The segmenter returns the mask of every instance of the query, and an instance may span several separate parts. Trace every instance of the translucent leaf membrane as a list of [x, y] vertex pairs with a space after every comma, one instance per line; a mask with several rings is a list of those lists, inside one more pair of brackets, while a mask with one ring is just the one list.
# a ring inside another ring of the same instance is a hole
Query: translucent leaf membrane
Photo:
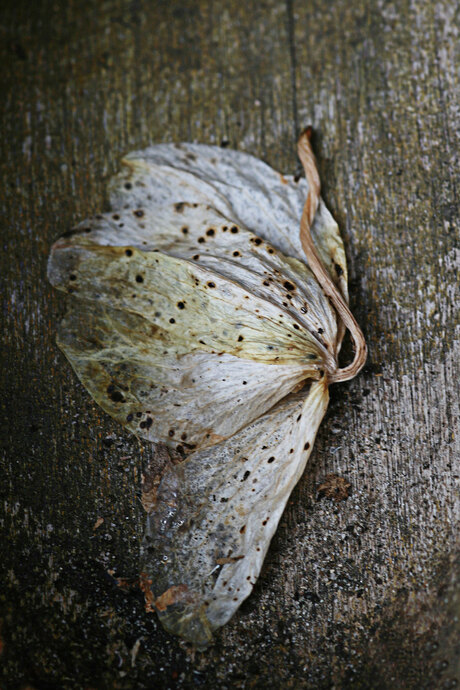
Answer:
[[183, 462], [169, 468], [159, 486], [154, 507], [149, 516], [143, 547], [144, 587], [165, 628], [203, 648], [209, 644], [213, 631], [227, 622], [251, 591], [257, 579], [270, 542], [291, 492], [303, 472], [328, 403], [328, 389], [324, 382], [312, 383], [307, 396], [291, 395], [271, 411], [230, 438], [211, 449], [196, 452]]
[[[58, 342], [81, 381], [101, 407], [137, 436], [164, 442], [178, 451], [153, 479], [147, 501], [148, 521], [143, 547], [142, 585], [148, 610], [156, 610], [165, 628], [204, 649], [216, 628], [226, 623], [251, 591], [288, 497], [304, 469], [328, 401], [328, 381], [338, 374], [337, 358], [344, 330], [331, 303], [341, 291], [341, 311], [347, 298], [347, 271], [343, 246], [337, 226], [319, 196], [317, 169], [305, 167], [310, 183], [284, 176], [246, 153], [193, 144], [164, 144], [127, 155], [124, 171], [111, 182], [111, 211], [84, 221], [54, 244], [47, 271], [52, 284], [71, 295], [70, 307], [59, 329]], [[302, 152], [309, 165], [315, 166], [308, 139], [304, 139]], [[299, 238], [301, 215], [303, 240], [309, 250], [310, 267]]]
[[83, 383], [101, 407], [135, 434], [151, 441], [161, 441], [185, 451], [214, 444], [231, 435], [263, 413], [306, 379], [305, 365], [295, 364], [274, 366], [263, 362], [248, 361], [232, 354], [223, 353], [191, 352], [188, 343], [175, 338], [166, 331], [152, 330], [152, 325], [141, 316], [94, 302], [75, 302], [60, 328], [58, 342]]
[[[268, 241], [287, 255], [305, 262], [305, 256], [300, 242], [298, 229], [303, 207], [308, 191], [306, 179], [283, 175], [255, 157], [243, 152], [198, 144], [181, 143], [156, 145], [142, 151], [132, 152], [124, 159], [125, 169], [121, 174], [113, 179], [111, 186], [111, 205], [116, 210], [139, 207], [158, 206], [183, 201], [208, 204], [233, 221], [253, 231], [260, 237]], [[347, 298], [347, 274], [345, 253], [338, 226], [321, 199], [312, 230], [312, 235], [325, 266], [343, 294]]]

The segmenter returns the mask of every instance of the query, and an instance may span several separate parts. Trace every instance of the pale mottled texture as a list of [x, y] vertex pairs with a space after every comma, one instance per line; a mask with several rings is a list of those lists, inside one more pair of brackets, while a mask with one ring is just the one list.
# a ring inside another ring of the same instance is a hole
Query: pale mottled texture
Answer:
[[[238, 151], [188, 143], [177, 143], [172, 145], [158, 145], [145, 150], [129, 154], [124, 160], [128, 170], [112, 182], [111, 203], [113, 208], [120, 211], [138, 206], [156, 207], [164, 205], [168, 202], [200, 202], [210, 204], [223, 215], [255, 233], [275, 246], [286, 255], [305, 261], [305, 255], [300, 243], [298, 228], [308, 189], [307, 181], [298, 176], [283, 175], [255, 157]], [[342, 240], [337, 225], [322, 201], [312, 229], [312, 234], [323, 261], [335, 281], [346, 291], [347, 287], [346, 262]]]
[[[151, 481], [158, 487], [151, 496], [143, 553], [142, 580], [148, 611], [156, 610], [165, 627], [203, 650], [211, 641], [213, 632], [227, 622], [251, 592], [287, 501], [305, 467], [328, 402], [329, 375], [336, 373], [343, 334], [336, 313], [295, 244], [300, 218], [297, 182], [290, 188], [283, 176], [252, 157], [211, 147], [185, 145], [153, 147], [137, 155], [148, 161], [112, 184], [112, 213], [88, 219], [54, 243], [47, 266], [50, 283], [71, 296], [69, 311], [60, 325], [58, 342], [83, 384], [106, 411], [139, 437], [166, 443], [185, 457], [174, 467], [166, 465]], [[315, 239], [330, 273], [346, 292], [346, 268], [341, 239], [323, 207], [317, 214]], [[300, 258], [283, 255], [292, 246]], [[308, 384], [302, 396], [289, 395]], [[201, 181], [209, 173], [205, 194]], [[159, 158], [161, 169], [151, 164]]]
[[[54, 244], [47, 269], [51, 284], [72, 295], [70, 310], [59, 329], [59, 343], [78, 375], [102, 407], [137, 435], [189, 449], [213, 444], [235, 433], [309, 378], [317, 379], [335, 371], [342, 337], [337, 331], [336, 315], [312, 273], [301, 260], [283, 255], [278, 247], [289, 245], [286, 237], [298, 238], [300, 215], [297, 182], [291, 190], [280, 174], [253, 158], [228, 150], [219, 160], [220, 148], [185, 145], [152, 147], [146, 151], [142, 180], [131, 171], [112, 186], [112, 213], [88, 218]], [[337, 281], [344, 286], [346, 268], [342, 248], [341, 267], [337, 263], [337, 248], [342, 244], [336, 226], [330, 224], [324, 211], [318, 213], [315, 235], [333, 275], [340, 269]], [[191, 161], [196, 168], [211, 155], [211, 169], [216, 178], [230, 181], [217, 193], [210, 179], [205, 197], [201, 190], [202, 170], [184, 171], [184, 164]], [[271, 244], [236, 223], [230, 201], [221, 195], [227, 192], [242, 205], [238, 215], [246, 225], [271, 237]], [[159, 157], [170, 176], [166, 176], [149, 162]]]
[[269, 545], [293, 488], [304, 470], [329, 399], [327, 387], [323, 381], [313, 383], [307, 393], [292, 396], [227, 440], [210, 449], [195, 453], [166, 473], [158, 489], [156, 504], [148, 518], [143, 551], [143, 571], [151, 582], [151, 588], [156, 598], [177, 585], [185, 587], [186, 597], [158, 614], [166, 628], [203, 648], [209, 644], [212, 632], [226, 623], [253, 590]]

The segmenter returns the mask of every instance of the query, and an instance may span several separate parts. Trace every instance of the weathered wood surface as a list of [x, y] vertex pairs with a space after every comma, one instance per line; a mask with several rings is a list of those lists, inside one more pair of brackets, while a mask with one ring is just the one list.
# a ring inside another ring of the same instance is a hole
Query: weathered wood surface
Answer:
[[[1, 29], [3, 111], [0, 202], [3, 213], [1, 275], [5, 282], [2, 388], [2, 520], [0, 604], [3, 688], [161, 688], [200, 687], [385, 688], [454, 687], [460, 680], [458, 644], [460, 597], [455, 581], [458, 461], [456, 447], [458, 359], [455, 337], [455, 223], [458, 212], [458, 18], [451, 0], [365, 0], [237, 2], [233, 0], [28, 2], [3, 3]], [[139, 498], [141, 469], [154, 449], [130, 437], [94, 405], [55, 346], [55, 326], [65, 303], [45, 281], [46, 256], [53, 238], [104, 205], [107, 177], [115, 171], [123, 153], [155, 142], [183, 140], [221, 143], [252, 152], [283, 171], [296, 172], [295, 141], [300, 127], [313, 123], [325, 196], [344, 233], [351, 270], [351, 302], [371, 348], [369, 362], [357, 380], [332, 387], [332, 401], [307, 472], [293, 493], [254, 593], [206, 653], [193, 655], [146, 614], [136, 582], [144, 516]], [[316, 496], [327, 473], [339, 474], [353, 484], [351, 497], [339, 503]]]

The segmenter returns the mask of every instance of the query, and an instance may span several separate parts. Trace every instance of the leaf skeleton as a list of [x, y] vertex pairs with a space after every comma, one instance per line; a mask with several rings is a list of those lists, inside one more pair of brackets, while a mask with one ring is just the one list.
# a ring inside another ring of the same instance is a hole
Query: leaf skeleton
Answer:
[[[338, 227], [321, 198], [319, 176], [307, 128], [297, 143], [306, 179], [283, 175], [247, 153], [198, 144], [160, 144], [126, 155], [122, 172], [110, 182], [111, 211], [86, 220], [53, 244], [48, 265], [49, 280], [58, 289], [71, 294], [66, 315], [58, 327], [58, 344], [92, 397], [109, 414], [138, 437], [169, 446], [176, 462], [169, 461], [144, 491], [147, 524], [142, 546], [142, 585], [148, 610], [155, 610], [165, 628], [203, 649], [210, 643], [213, 631], [226, 623], [251, 592], [288, 497], [303, 472], [328, 403], [328, 385], [355, 377], [366, 360], [366, 342], [348, 306], [346, 258]], [[346, 328], [354, 341], [354, 360], [342, 369], [337, 361]]]

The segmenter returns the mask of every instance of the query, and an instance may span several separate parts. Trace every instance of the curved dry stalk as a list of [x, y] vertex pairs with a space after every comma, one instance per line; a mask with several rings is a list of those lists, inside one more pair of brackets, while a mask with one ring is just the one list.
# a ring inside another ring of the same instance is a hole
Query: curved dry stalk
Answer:
[[329, 375], [329, 383], [348, 380], [356, 376], [363, 366], [367, 357], [367, 346], [361, 330], [344, 299], [336, 287], [323, 265], [312, 239], [310, 230], [318, 207], [320, 192], [320, 179], [310, 141], [313, 129], [309, 126], [301, 135], [298, 142], [298, 154], [304, 168], [309, 187], [308, 195], [304, 207], [300, 224], [300, 239], [310, 267], [325, 293], [329, 297], [345, 326], [349, 330], [355, 345], [355, 355], [353, 361], [347, 367], [340, 369]]

